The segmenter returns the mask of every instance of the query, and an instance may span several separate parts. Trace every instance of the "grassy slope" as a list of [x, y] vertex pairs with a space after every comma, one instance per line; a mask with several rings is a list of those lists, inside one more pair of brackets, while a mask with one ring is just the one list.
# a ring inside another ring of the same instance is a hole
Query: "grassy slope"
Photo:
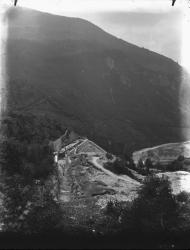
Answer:
[[170, 143], [157, 146], [151, 148], [147, 148], [134, 152], [133, 155], [134, 161], [137, 162], [140, 158], [145, 159], [148, 157], [152, 159], [154, 161], [172, 161], [176, 159], [181, 155], [187, 157], [185, 158], [189, 158], [190, 156], [190, 143], [188, 140], [187, 142], [175, 143]]

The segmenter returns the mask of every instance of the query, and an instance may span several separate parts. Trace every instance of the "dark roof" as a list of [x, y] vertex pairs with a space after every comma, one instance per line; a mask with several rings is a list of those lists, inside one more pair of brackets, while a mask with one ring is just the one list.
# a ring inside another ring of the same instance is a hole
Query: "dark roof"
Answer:
[[53, 141], [50, 142], [50, 146], [51, 146], [54, 152], [58, 152], [62, 149], [61, 148], [70, 144], [81, 137], [76, 133], [74, 131], [66, 130], [64, 134], [65, 135], [63, 135], [59, 138], [57, 140]]

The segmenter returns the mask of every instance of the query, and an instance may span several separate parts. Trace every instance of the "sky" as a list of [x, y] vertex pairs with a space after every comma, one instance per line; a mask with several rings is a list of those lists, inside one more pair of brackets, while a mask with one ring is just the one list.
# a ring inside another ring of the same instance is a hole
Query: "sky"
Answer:
[[90, 18], [96, 23], [112, 34], [116, 35], [116, 36], [141, 47], [144, 47], [157, 52], [164, 55], [168, 56], [176, 61], [180, 61], [181, 52], [182, 36], [181, 32], [182, 18], [182, 13], [177, 11], [156, 13], [146, 12], [139, 12], [139, 13], [130, 11], [132, 12], [120, 12], [100, 13], [96, 16]]

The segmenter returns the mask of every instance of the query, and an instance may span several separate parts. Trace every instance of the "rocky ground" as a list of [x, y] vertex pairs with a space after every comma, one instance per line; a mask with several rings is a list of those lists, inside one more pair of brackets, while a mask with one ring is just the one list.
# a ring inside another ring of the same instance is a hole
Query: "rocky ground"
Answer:
[[130, 201], [134, 199], [137, 195], [137, 191], [141, 184], [135, 180], [127, 176], [120, 176], [116, 175], [108, 170], [104, 169], [103, 165], [106, 160], [107, 162], [105, 155], [99, 155], [99, 156], [91, 154], [82, 154], [71, 156], [58, 160], [58, 166], [60, 189], [60, 201], [62, 204], [63, 208], [66, 212], [68, 218], [70, 218], [70, 224], [89, 225], [91, 220], [95, 223], [101, 216], [101, 212], [108, 202], [109, 201]]
[[77, 156], [71, 157], [66, 158], [68, 159], [62, 159], [58, 161], [59, 177], [60, 178], [61, 192], [60, 199], [64, 202], [72, 201], [78, 199], [84, 199], [93, 198], [96, 200], [99, 205], [101, 200], [111, 200], [116, 199], [120, 201], [132, 200], [136, 195], [140, 183], [133, 179], [127, 176], [120, 176], [116, 175], [103, 167], [103, 163], [107, 160], [101, 158], [101, 156], [85, 155], [82, 154]]

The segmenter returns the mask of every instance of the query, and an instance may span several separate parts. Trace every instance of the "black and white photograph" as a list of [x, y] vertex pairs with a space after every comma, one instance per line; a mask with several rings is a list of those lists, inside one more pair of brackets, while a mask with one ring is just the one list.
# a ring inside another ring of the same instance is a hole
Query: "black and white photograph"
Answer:
[[0, 194], [0, 249], [190, 249], [190, 0], [0, 0]]

